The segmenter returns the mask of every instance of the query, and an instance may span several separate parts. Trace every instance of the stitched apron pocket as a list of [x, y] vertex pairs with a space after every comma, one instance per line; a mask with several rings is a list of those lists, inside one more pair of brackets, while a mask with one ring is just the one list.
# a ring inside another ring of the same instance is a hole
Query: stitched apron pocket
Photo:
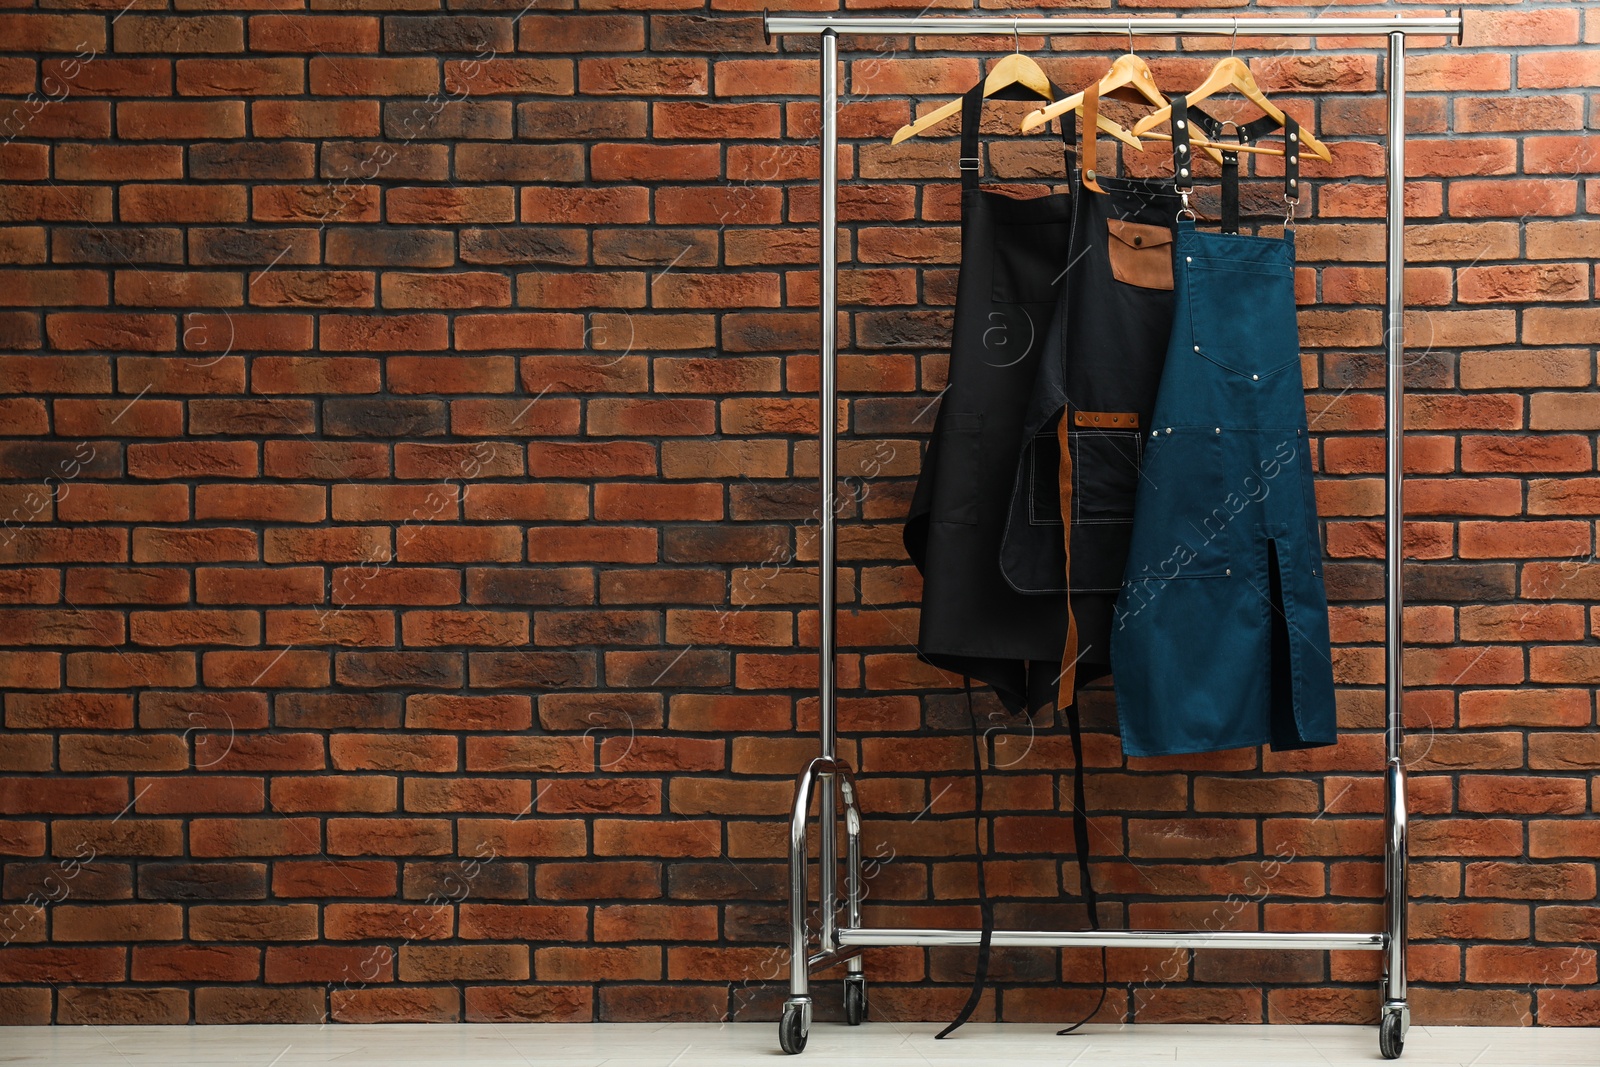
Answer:
[[974, 525], [979, 522], [978, 492], [979, 480], [983, 475], [981, 459], [981, 445], [983, 417], [981, 413], [948, 412], [941, 414], [938, 445], [939, 453], [931, 516], [932, 521]]
[[1292, 266], [1285, 270], [1241, 269], [1196, 256], [1190, 267], [1189, 303], [1197, 350], [1204, 358], [1242, 377], [1257, 381], [1299, 365], [1300, 351]]
[[1249, 505], [1241, 479], [1250, 471], [1237, 465], [1236, 448], [1224, 449], [1223, 437], [1208, 427], [1163, 428], [1149, 443], [1143, 468], [1145, 496], [1141, 501], [1141, 522], [1135, 526], [1134, 544], [1128, 567], [1128, 580], [1228, 577], [1241, 537], [1234, 518]]
[[1028, 522], [1033, 525], [1062, 525], [1062, 511], [1060, 471], [1060, 446], [1056, 433], [1052, 430], [1039, 433], [1033, 439], [1028, 450]]
[[1144, 288], [1170, 290], [1174, 288], [1172, 250], [1173, 234], [1167, 226], [1138, 223], [1116, 219], [1108, 219], [1108, 248], [1112, 274], [1117, 281]]
[[1143, 439], [1138, 431], [1070, 430], [1068, 436], [1068, 446], [1072, 461], [1072, 522], [1077, 523], [1126, 523], [1131, 521], [1139, 480], [1139, 469], [1143, 451]]

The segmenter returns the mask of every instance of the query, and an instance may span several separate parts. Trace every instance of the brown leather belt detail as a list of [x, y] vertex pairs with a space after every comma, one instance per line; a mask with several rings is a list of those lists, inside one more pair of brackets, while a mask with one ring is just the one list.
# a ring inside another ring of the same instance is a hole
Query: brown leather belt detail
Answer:
[[[1079, 410], [1074, 412], [1074, 424], [1079, 427], [1088, 427], [1108, 429], [1137, 429], [1139, 424], [1138, 412], [1089, 412]], [[1070, 483], [1063, 483], [1063, 497], [1070, 493]]]
[[[1060, 448], [1059, 484], [1065, 556], [1064, 582], [1070, 585], [1071, 554], [1072, 462], [1068, 439], [1070, 427], [1063, 417], [1058, 423], [1057, 432]], [[1079, 639], [1075, 619], [1068, 600], [1068, 626], [1057, 699], [1058, 707], [1064, 709], [1075, 702], [1075, 669], [1079, 654]], [[1078, 411], [1077, 416], [1081, 419], [1085, 413]]]
[[1082, 182], [1085, 187], [1097, 193], [1105, 192], [1096, 180], [1097, 161], [1098, 113], [1099, 92], [1098, 81], [1085, 88], [1081, 107], [1082, 123], [1080, 130], [1080, 165], [1082, 169]]

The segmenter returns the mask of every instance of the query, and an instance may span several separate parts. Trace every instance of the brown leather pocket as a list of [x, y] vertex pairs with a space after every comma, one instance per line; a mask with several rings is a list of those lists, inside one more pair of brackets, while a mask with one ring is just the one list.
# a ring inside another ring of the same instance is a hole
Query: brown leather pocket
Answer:
[[1172, 231], [1166, 226], [1137, 223], [1108, 218], [1108, 247], [1113, 277], [1119, 281], [1144, 288], [1173, 290]]

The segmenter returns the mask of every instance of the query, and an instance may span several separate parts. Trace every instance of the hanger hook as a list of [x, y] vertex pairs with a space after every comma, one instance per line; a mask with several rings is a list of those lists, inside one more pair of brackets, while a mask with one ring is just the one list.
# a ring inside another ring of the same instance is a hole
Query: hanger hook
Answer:
[[1014, 53], [1021, 53], [1020, 47], [1019, 18], [1014, 17], [1013, 22]]
[[1127, 20], [1128, 51], [1129, 55], [1135, 52], [1134, 46], [1132, 20], [1131, 17]]
[[1238, 32], [1238, 20], [1235, 16], [1232, 20], [1232, 33], [1230, 39], [1230, 56], [1234, 56], [1236, 49], [1236, 43]]

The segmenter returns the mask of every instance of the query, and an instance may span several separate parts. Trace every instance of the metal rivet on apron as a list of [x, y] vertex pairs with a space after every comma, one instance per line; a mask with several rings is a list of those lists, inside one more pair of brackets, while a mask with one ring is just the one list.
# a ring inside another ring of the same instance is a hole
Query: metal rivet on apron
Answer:
[[1180, 170], [1180, 176], [1188, 176], [1188, 171], [1186, 167]]
[[1216, 427], [1214, 433], [1218, 434], [1222, 433], [1220, 427]]
[[1291, 154], [1289, 157], [1289, 163], [1297, 163], [1297, 155]]
[[1227, 568], [1226, 570], [1225, 568], [1225, 576], [1231, 576], [1231, 568]]
[[1199, 353], [1200, 351], [1200, 347], [1196, 344], [1193, 348], [1194, 352]]
[[1186, 153], [1188, 150], [1188, 146], [1180, 144], [1178, 147], [1178, 150], [1180, 154]]
[[1289, 135], [1289, 139], [1292, 141], [1297, 140], [1297, 133], [1291, 132]]
[[1133, 240], [1134, 247], [1138, 247], [1142, 246], [1143, 239], [1142, 236], [1136, 235]]
[[1181, 129], [1185, 128], [1186, 124], [1184, 120], [1179, 120], [1177, 123], [1178, 128]]
[[1166, 432], [1170, 435], [1173, 431], [1171, 427], [1167, 427], [1169, 428], [1166, 428]]
[[1085, 176], [1088, 181], [1096, 181], [1096, 175], [1093, 169], [1085, 170]]
[[1259, 375], [1257, 374], [1252, 374], [1252, 380], [1259, 380]]
[[1192, 262], [1192, 256], [1185, 256], [1186, 262]]

